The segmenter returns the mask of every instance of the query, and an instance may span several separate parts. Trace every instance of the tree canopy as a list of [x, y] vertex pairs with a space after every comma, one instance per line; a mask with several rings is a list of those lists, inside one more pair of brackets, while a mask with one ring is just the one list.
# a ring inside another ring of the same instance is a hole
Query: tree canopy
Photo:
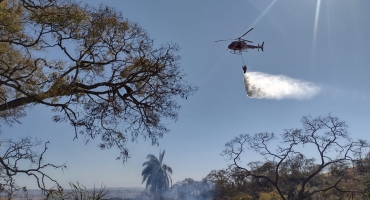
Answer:
[[[347, 124], [338, 118], [329, 114], [326, 116], [314, 118], [305, 115], [302, 119], [302, 124], [303, 128], [287, 129], [282, 133], [280, 143], [273, 143], [279, 138], [273, 133], [262, 132], [253, 135], [245, 134], [237, 137], [226, 144], [226, 147], [222, 154], [232, 160], [230, 167], [232, 176], [238, 177], [241, 181], [241, 187], [245, 187], [250, 182], [254, 182], [256, 186], [273, 189], [282, 199], [311, 199], [315, 196], [339, 193], [363, 194], [362, 184], [358, 184], [362, 181], [356, 174], [357, 169], [361, 163], [365, 166], [366, 160], [362, 159], [363, 154], [369, 151], [369, 142], [360, 139], [355, 140], [350, 137]], [[251, 161], [246, 165], [240, 164], [246, 149], [258, 153], [264, 160]], [[302, 150], [309, 149], [310, 154]]]
[[190, 178], [187, 178], [183, 180], [175, 183], [169, 190], [166, 194], [166, 198], [164, 199], [183, 199], [200, 200], [213, 199], [213, 183], [205, 178], [204, 177], [201, 181], [197, 181]]
[[179, 65], [178, 45], [170, 43], [155, 47], [154, 42], [149, 36], [147, 32], [136, 23], [123, 18], [122, 14], [112, 8], [101, 6], [97, 8], [86, 5], [70, 0], [0, 0], [0, 119], [10, 124], [19, 121], [21, 117], [25, 116], [28, 109], [36, 105], [42, 105], [50, 108], [57, 113], [52, 119], [56, 122], [68, 122], [75, 128], [75, 139], [84, 134], [87, 140], [100, 137], [101, 141], [99, 148], [104, 149], [116, 146], [121, 150], [119, 158], [125, 162], [129, 156], [129, 151], [126, 147], [127, 141], [137, 139], [139, 135], [146, 139], [150, 139], [153, 144], [157, 144], [159, 138], [169, 131], [163, 122], [164, 119], [177, 120], [179, 106], [177, 98], [186, 98], [198, 89], [183, 79], [185, 75]]

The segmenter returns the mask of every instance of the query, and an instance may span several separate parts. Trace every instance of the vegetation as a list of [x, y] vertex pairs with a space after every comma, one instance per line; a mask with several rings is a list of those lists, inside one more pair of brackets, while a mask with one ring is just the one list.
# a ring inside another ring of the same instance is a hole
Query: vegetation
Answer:
[[95, 187], [91, 190], [89, 190], [84, 186], [80, 184], [77, 182], [76, 184], [72, 183], [69, 183], [71, 188], [70, 192], [66, 192], [62, 189], [64, 188], [58, 188], [58, 190], [54, 190], [50, 191], [46, 198], [49, 199], [55, 199], [62, 200], [66, 199], [67, 200], [71, 199], [76, 200], [103, 200], [109, 192], [104, 188], [106, 187], [101, 187], [100, 189], [96, 189]]
[[45, 181], [50, 181], [58, 185], [57, 181], [52, 178], [45, 172], [48, 168], [59, 169], [64, 169], [67, 167], [64, 165], [57, 165], [50, 163], [44, 163], [43, 157], [46, 152], [48, 148], [48, 142], [44, 143], [44, 146], [40, 154], [34, 149], [38, 147], [43, 143], [39, 140], [32, 140], [31, 137], [25, 137], [15, 141], [12, 139], [4, 139], [0, 144], [0, 193], [4, 194], [8, 199], [12, 199], [16, 193], [28, 191], [26, 187], [18, 187], [15, 182], [16, 176], [22, 174], [26, 175], [34, 179], [38, 187], [42, 189], [46, 192], [45, 187], [46, 189]]
[[[309, 199], [314, 200], [326, 199], [361, 200], [370, 199], [370, 155], [368, 142], [363, 140], [354, 140], [349, 137], [348, 128], [345, 122], [329, 114], [323, 117], [313, 118], [309, 115], [302, 118], [303, 129], [288, 129], [281, 135], [282, 139], [279, 143], [271, 144], [273, 140], [279, 139], [272, 133], [259, 133], [252, 136], [242, 135], [227, 143], [222, 155], [232, 156], [232, 162], [227, 169], [215, 170], [211, 171], [206, 177], [199, 181], [188, 178], [169, 187], [170, 177], [168, 171], [169, 167], [162, 163], [165, 151], [160, 152], [159, 159], [152, 155], [148, 155], [148, 161], [143, 164], [143, 182], [147, 181], [147, 190], [131, 200], [157, 199], [170, 200], [184, 199], [199, 200], [258, 200], [278, 200], [282, 199], [297, 200]], [[246, 149], [260, 153], [264, 159], [250, 162], [245, 166], [241, 165], [242, 156]], [[306, 149], [310, 149], [310, 154], [304, 153]], [[317, 155], [311, 150], [318, 150]], [[299, 148], [304, 144], [306, 148]], [[166, 186], [159, 186], [162, 182]], [[309, 155], [316, 158], [308, 158]], [[276, 149], [272, 150], [273, 145]]]
[[190, 178], [186, 178], [185, 180], [181, 181], [178, 182], [173, 185], [165, 195], [166, 199], [194, 199], [201, 200], [212, 199], [213, 195], [212, 193], [213, 183], [208, 180], [205, 178], [200, 181], [196, 181]]
[[163, 194], [172, 184], [172, 180], [170, 176], [173, 173], [172, 168], [163, 163], [163, 159], [165, 152], [163, 149], [162, 154], [160, 151], [159, 159], [150, 153], [147, 157], [148, 161], [144, 162], [143, 164], [144, 168], [142, 172], [142, 178], [143, 176], [142, 182], [143, 184], [146, 180], [146, 188], [149, 189], [150, 193], [153, 195], [153, 199], [163, 199]]
[[[34, 105], [46, 106], [55, 112], [54, 122], [69, 122], [74, 128], [74, 138], [82, 136], [87, 140], [100, 138], [99, 148], [104, 149], [115, 147], [120, 150], [119, 158], [125, 163], [130, 156], [127, 141], [136, 141], [140, 137], [151, 140], [152, 144], [158, 144], [158, 139], [169, 131], [163, 121], [167, 119], [177, 120], [179, 107], [176, 98], [186, 98], [195, 93], [197, 88], [186, 82], [179, 64], [179, 45], [171, 43], [156, 47], [146, 31], [137, 24], [122, 17], [121, 13], [111, 8], [102, 6], [95, 8], [73, 0], [0, 0], [0, 122], [12, 125], [19, 122]], [[201, 181], [186, 179], [173, 185], [171, 179], [172, 169], [163, 162], [165, 151], [160, 152], [159, 158], [149, 154], [142, 173], [143, 181], [154, 199], [294, 199], [370, 199], [370, 160], [369, 143], [364, 140], [355, 140], [349, 136], [347, 123], [330, 115], [314, 118], [307, 116], [302, 118], [302, 128], [285, 130], [278, 139], [277, 134], [264, 132], [251, 135], [247, 134], [241, 135], [227, 143], [222, 154], [232, 161], [228, 169], [216, 170], [211, 172]], [[64, 199], [103, 199], [107, 193], [104, 189], [89, 191], [82, 185], [71, 183], [72, 191], [68, 193], [59, 186], [57, 181], [46, 173], [46, 169], [63, 169], [67, 166], [48, 163], [42, 159], [50, 143], [45, 142], [40, 154], [34, 148], [40, 148], [43, 142], [26, 137], [19, 140], [5, 139], [1, 141], [0, 164], [0, 192], [6, 194], [7, 199], [12, 199], [15, 192], [19, 191], [27, 193], [27, 188], [15, 185], [15, 175], [24, 174], [33, 178], [39, 188], [46, 192], [47, 198]], [[250, 161], [246, 166], [240, 162], [247, 151], [260, 154], [263, 160]], [[46, 183], [56, 184], [56, 190], [48, 189]], [[150, 199], [149, 194], [144, 194], [136, 199]], [[307, 154], [304, 149], [314, 150]], [[28, 168], [22, 168], [26, 162]]]
[[[303, 129], [289, 129], [285, 130], [281, 137], [280, 143], [276, 143], [276, 150], [271, 143], [277, 139], [274, 133], [258, 133], [252, 136], [247, 134], [239, 136], [226, 144], [226, 148], [222, 154], [232, 160], [232, 163], [227, 171], [218, 171], [211, 173], [211, 177], [216, 180], [217, 186], [223, 190], [228, 187], [237, 191], [245, 191], [255, 199], [259, 197], [263, 194], [273, 196], [279, 195], [281, 199], [314, 199], [324, 195], [328, 198], [332, 195], [336, 196], [364, 194], [363, 184], [355, 172], [361, 169], [361, 164], [365, 162], [361, 157], [364, 152], [368, 151], [369, 143], [364, 140], [354, 140], [349, 137], [348, 130], [346, 123], [330, 115], [314, 118], [310, 116], [306, 116], [302, 118]], [[246, 165], [241, 165], [242, 153], [246, 152], [246, 148], [258, 153], [266, 160], [262, 161], [253, 161]], [[310, 158], [305, 155], [303, 149], [310, 149]]]
[[[214, 200], [223, 199], [282, 199], [274, 186], [263, 179], [251, 178], [244, 170], [230, 169], [224, 169], [220, 170], [214, 170], [206, 177], [213, 185], [210, 192]], [[367, 172], [363, 174], [360, 169], [358, 164], [356, 164], [351, 167], [341, 173], [345, 175], [337, 187], [339, 189], [334, 189], [316, 193], [307, 199], [316, 200], [328, 199], [332, 200], [336, 199], [349, 200], [355, 199], [360, 200], [364, 200], [369, 199], [369, 182], [370, 168], [368, 168]], [[328, 183], [336, 181], [341, 178], [337, 174], [337, 169], [331, 168], [326, 172], [318, 174], [316, 178], [318, 185], [310, 184], [306, 190], [313, 191], [323, 186]], [[299, 179], [302, 172], [295, 175], [293, 173], [290, 180]], [[300, 199], [295, 196], [290, 197], [286, 195], [285, 199]], [[360, 161], [370, 164], [368, 158], [364, 158]], [[264, 170], [267, 165], [265, 162], [261, 168], [256, 170]], [[296, 192], [299, 189], [298, 186]]]
[[[74, 137], [84, 136], [86, 140], [100, 138], [99, 148], [104, 149], [116, 147], [120, 150], [119, 158], [125, 163], [130, 156], [126, 143], [131, 140], [137, 140], [139, 136], [151, 140], [152, 144], [158, 144], [158, 140], [168, 131], [162, 119], [177, 120], [179, 106], [176, 98], [186, 98], [198, 89], [186, 82], [178, 62], [180, 58], [177, 54], [180, 46], [171, 43], [156, 47], [146, 31], [137, 24], [122, 17], [121, 13], [111, 8], [102, 6], [95, 8], [73, 0], [0, 0], [0, 121], [12, 125], [20, 121], [21, 117], [25, 116], [31, 107], [38, 105], [50, 108], [55, 113], [54, 122], [69, 122], [75, 129]], [[13, 183], [16, 172], [16, 164], [6, 163], [7, 157], [1, 157], [3, 182]], [[36, 177], [39, 188], [46, 190], [43, 180]], [[37, 143], [23, 144], [27, 149]], [[40, 173], [43, 168], [39, 163], [36, 171]], [[43, 174], [43, 178], [48, 178], [57, 183], [54, 179]], [[25, 157], [33, 163], [38, 162], [29, 157]], [[57, 165], [47, 164], [46, 166], [58, 168]], [[21, 171], [30, 174], [30, 170]]]
[[129, 152], [125, 145], [128, 140], [135, 140], [140, 135], [151, 140], [153, 144], [157, 144], [159, 138], [169, 131], [162, 122], [163, 118], [177, 119], [177, 110], [181, 107], [175, 102], [176, 97], [186, 98], [197, 90], [185, 81], [178, 62], [180, 58], [176, 54], [179, 49], [178, 44], [167, 44], [158, 48], [154, 47], [153, 40], [149, 38], [148, 33], [137, 24], [124, 19], [120, 13], [111, 8], [102, 6], [98, 8], [82, 5], [72, 0], [37, 0], [33, 1], [25, 0], [3, 0], [0, 6], [0, 119], [9, 123], [13, 123], [26, 114], [26, 109], [37, 104], [47, 106], [58, 113], [53, 118], [55, 122], [69, 122], [75, 129], [75, 137], [85, 135], [87, 140], [101, 137], [100, 148], [104, 149], [118, 146], [120, 150], [120, 158], [125, 162], [129, 156]]

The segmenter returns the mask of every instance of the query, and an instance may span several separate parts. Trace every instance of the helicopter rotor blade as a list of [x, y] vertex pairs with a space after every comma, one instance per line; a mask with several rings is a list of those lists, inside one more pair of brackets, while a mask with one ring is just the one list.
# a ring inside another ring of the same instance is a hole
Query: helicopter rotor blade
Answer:
[[242, 41], [247, 41], [245, 42], [253, 43], [253, 41], [242, 39]]
[[255, 28], [252, 28], [249, 30], [241, 36], [238, 38], [241, 38], [245, 36], [247, 34]]
[[223, 40], [217, 40], [214, 42], [226, 41], [237, 40], [235, 39], [227, 39]]

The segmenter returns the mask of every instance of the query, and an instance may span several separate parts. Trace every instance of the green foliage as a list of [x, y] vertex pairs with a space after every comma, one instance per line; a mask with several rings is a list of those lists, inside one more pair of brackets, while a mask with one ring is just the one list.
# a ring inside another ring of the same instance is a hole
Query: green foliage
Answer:
[[[36, 105], [41, 105], [49, 108], [55, 112], [54, 122], [68, 122], [75, 130], [74, 137], [84, 136], [85, 140], [100, 139], [99, 148], [104, 149], [116, 147], [121, 151], [117, 158], [125, 162], [130, 157], [127, 142], [136, 140], [140, 137], [151, 140], [152, 144], [158, 144], [158, 139], [169, 131], [162, 120], [177, 120], [179, 107], [177, 102], [178, 98], [186, 98], [195, 93], [197, 88], [186, 82], [179, 63], [179, 46], [175, 44], [155, 45], [147, 32], [136, 23], [124, 18], [120, 12], [105, 6], [93, 7], [74, 0], [0, 0], [0, 121], [10, 124], [18, 123], [28, 109]], [[43, 179], [51, 179], [52, 183], [58, 182], [45, 174], [42, 178], [36, 180], [40, 187], [46, 191]], [[77, 185], [71, 185], [77, 193], [89, 196], [78, 183]], [[10, 167], [13, 171], [6, 174], [11, 186], [13, 174], [17, 174], [17, 169]], [[46, 164], [55, 168], [63, 166]], [[2, 167], [6, 169], [7, 163], [3, 163]], [[43, 173], [42, 167], [37, 170]], [[173, 171], [167, 167], [167, 172]], [[22, 155], [16, 155], [22, 159]]]
[[5, 37], [9, 34], [15, 34], [19, 33], [22, 29], [23, 27], [21, 23], [22, 12], [24, 11], [23, 7], [18, 4], [18, 1], [12, 0], [5, 0], [1, 2], [0, 3], [0, 38]]
[[364, 192], [367, 197], [370, 198], [370, 174], [367, 174], [364, 178], [363, 184], [364, 188]]
[[266, 192], [266, 193], [264, 192], [260, 193], [259, 199], [257, 200], [281, 200], [281, 198], [279, 194], [275, 191], [271, 191], [273, 192]]
[[162, 123], [163, 119], [177, 120], [179, 106], [176, 101], [178, 97], [186, 98], [194, 93], [198, 89], [186, 82], [178, 62], [180, 58], [177, 54], [180, 47], [176, 44], [167, 44], [156, 47], [146, 31], [137, 24], [124, 18], [121, 13], [111, 8], [103, 6], [95, 8], [73, 0], [37, 0], [33, 1], [19, 0], [2, 0], [0, 4], [0, 120], [11, 124], [19, 121], [21, 117], [26, 115], [25, 108], [33, 106], [37, 104], [47, 106], [57, 113], [52, 119], [56, 122], [69, 122], [75, 129], [75, 139], [82, 135], [88, 140], [98, 138], [102, 139], [99, 148], [104, 149], [118, 147], [120, 151], [119, 159], [125, 162], [129, 157], [129, 151], [126, 147], [126, 143], [131, 140], [137, 140], [139, 136], [151, 140], [153, 144], [158, 144], [158, 139], [168, 132], [166, 125]]

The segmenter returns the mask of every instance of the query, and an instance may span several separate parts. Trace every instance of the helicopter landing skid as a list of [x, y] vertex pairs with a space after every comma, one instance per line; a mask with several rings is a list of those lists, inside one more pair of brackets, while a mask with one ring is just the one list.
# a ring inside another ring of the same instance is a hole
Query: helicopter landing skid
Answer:
[[246, 50], [242, 50], [244, 51], [230, 51], [230, 53], [237, 55], [242, 55], [242, 52], [249, 52]]

